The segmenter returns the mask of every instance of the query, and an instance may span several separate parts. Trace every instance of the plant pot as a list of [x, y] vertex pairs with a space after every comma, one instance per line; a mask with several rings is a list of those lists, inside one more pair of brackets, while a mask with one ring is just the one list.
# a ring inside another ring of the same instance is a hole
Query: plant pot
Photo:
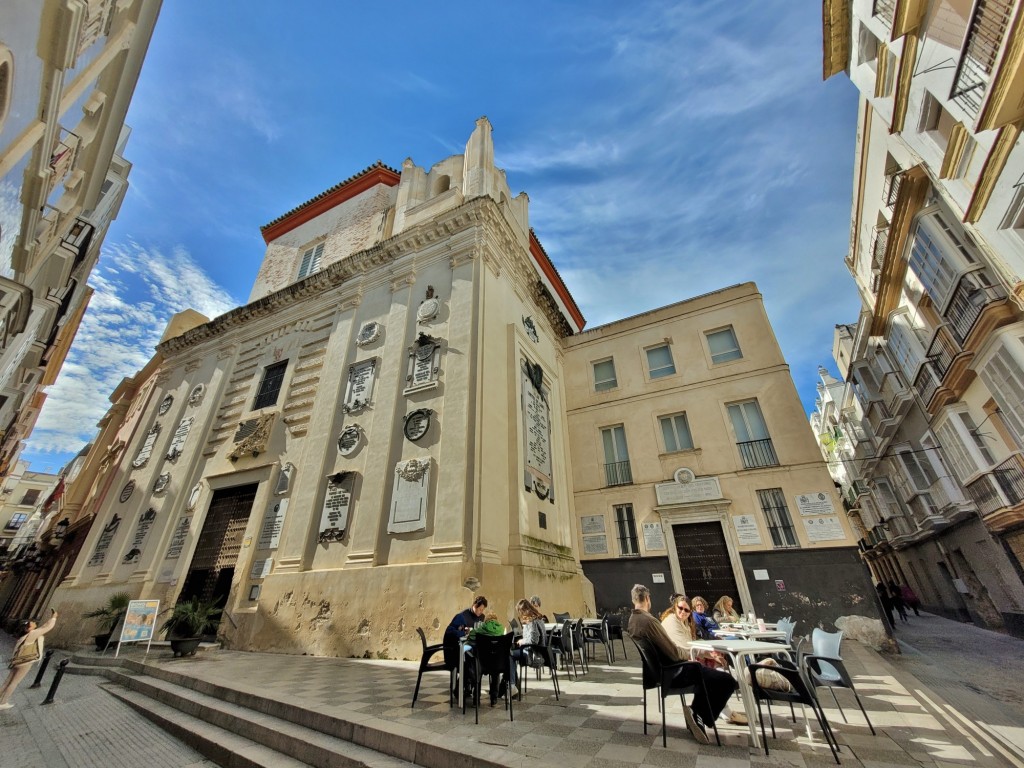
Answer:
[[175, 657], [194, 656], [202, 639], [201, 637], [194, 637], [192, 638], [169, 638], [170, 645]]
[[108, 632], [107, 633], [95, 635], [94, 640], [97, 651], [104, 651], [109, 643], [112, 633]]

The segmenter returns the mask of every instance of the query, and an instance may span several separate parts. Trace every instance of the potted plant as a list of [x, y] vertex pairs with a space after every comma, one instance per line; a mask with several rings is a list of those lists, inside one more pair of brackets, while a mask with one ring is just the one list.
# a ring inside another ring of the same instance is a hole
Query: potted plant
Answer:
[[99, 633], [93, 636], [97, 650], [103, 651], [109, 642], [111, 634], [125, 614], [132, 598], [128, 593], [120, 592], [110, 596], [106, 604], [82, 615], [85, 618], [91, 618], [98, 619]]
[[222, 611], [217, 605], [217, 601], [202, 601], [197, 597], [190, 600], [181, 601], [170, 609], [170, 615], [161, 628], [161, 632], [165, 633], [175, 657], [195, 654], [203, 635], [214, 633], [219, 625]]

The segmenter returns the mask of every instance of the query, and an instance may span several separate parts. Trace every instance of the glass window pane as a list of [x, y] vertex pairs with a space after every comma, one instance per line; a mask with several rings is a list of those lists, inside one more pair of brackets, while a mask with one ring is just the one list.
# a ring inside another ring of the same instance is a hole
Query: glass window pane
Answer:
[[666, 345], [651, 348], [646, 350], [648, 360], [649, 374], [652, 379], [670, 375], [675, 373], [675, 369], [671, 354], [670, 348]]
[[686, 414], [679, 414], [673, 418], [678, 445], [680, 450], [693, 449], [693, 444], [687, 419]]
[[613, 360], [607, 360], [593, 363], [595, 391], [602, 391], [614, 388], [617, 386], [614, 364]]
[[663, 416], [660, 420], [665, 448], [666, 452], [673, 452], [679, 450], [671, 418]]
[[732, 328], [728, 328], [721, 330], [706, 334], [713, 363], [719, 363], [741, 358], [742, 354], [740, 350]]

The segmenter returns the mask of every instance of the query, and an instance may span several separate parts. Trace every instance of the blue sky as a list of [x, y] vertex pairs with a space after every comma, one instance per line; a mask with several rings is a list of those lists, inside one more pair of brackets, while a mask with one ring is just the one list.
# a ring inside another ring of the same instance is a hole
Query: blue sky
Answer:
[[860, 304], [843, 262], [848, 242], [857, 92], [844, 76], [821, 82], [820, 6], [783, 0], [743, 3], [702, 2], [422, 3], [361, 4], [312, 2], [284, 5], [260, 0], [243, 4], [166, 0], [129, 113], [131, 186], [90, 282], [97, 290], [78, 337], [23, 455], [35, 471], [57, 471], [93, 434], [117, 382], [146, 364], [170, 314], [190, 306], [211, 317], [245, 302], [265, 248], [258, 227], [379, 159], [398, 169], [407, 156], [425, 168], [463, 148], [477, 117], [487, 115], [494, 127], [496, 159], [514, 191], [529, 193], [531, 223], [592, 326], [744, 281], [756, 281], [803, 400], [812, 409], [817, 365], [830, 366], [833, 325], [854, 321]]

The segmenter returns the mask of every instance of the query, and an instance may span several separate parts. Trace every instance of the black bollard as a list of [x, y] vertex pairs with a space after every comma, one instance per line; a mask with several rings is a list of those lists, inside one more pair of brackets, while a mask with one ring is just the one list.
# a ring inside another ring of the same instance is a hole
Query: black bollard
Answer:
[[52, 649], [46, 650], [41, 664], [34, 681], [29, 687], [31, 689], [36, 689], [41, 687], [41, 681], [47, 668], [50, 659], [54, 652]]
[[42, 703], [45, 704], [49, 704], [53, 703], [55, 694], [63, 676], [70, 659], [63, 659], [58, 663], [58, 668], [50, 688], [46, 697]]

